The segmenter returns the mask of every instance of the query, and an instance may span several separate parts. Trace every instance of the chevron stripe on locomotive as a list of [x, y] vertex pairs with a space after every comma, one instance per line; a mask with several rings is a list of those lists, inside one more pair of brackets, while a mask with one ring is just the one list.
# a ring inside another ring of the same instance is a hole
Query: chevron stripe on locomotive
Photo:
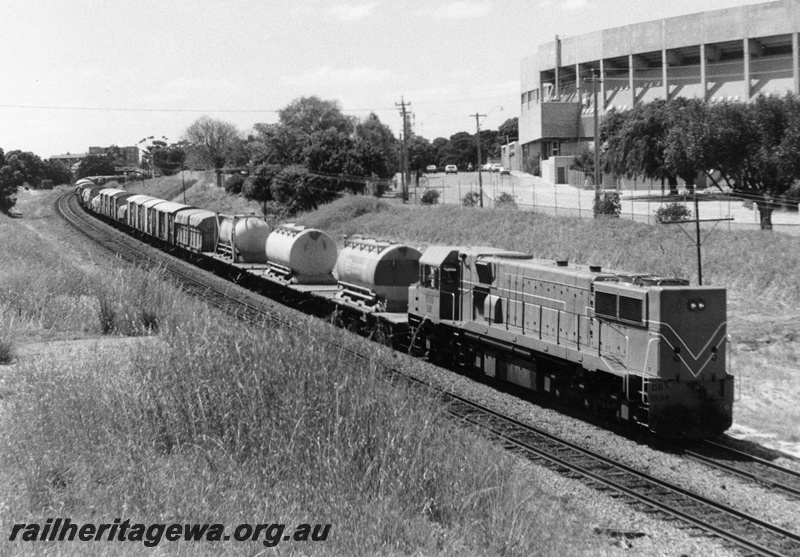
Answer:
[[726, 372], [726, 291], [722, 288], [688, 286], [687, 280], [601, 270], [598, 266], [571, 265], [564, 261], [539, 261], [526, 254], [490, 248], [434, 246], [427, 249], [420, 260], [420, 282], [409, 289], [409, 325], [416, 330], [416, 348], [427, 351], [432, 360], [463, 366], [523, 387], [565, 399], [576, 399], [596, 413], [640, 424], [660, 435], [672, 438], [707, 438], [720, 434], [732, 424], [733, 377]]
[[594, 413], [645, 427], [666, 438], [709, 438], [724, 432], [732, 423], [733, 377], [726, 372], [726, 292], [723, 288], [691, 287], [686, 280], [608, 271], [596, 267], [533, 259], [531, 255], [492, 248], [431, 246], [422, 253], [407, 245], [356, 236], [345, 238], [341, 250], [324, 232], [290, 224], [271, 229], [265, 221], [252, 215], [226, 215], [106, 186], [111, 177], [93, 177], [76, 183], [76, 195], [83, 206], [123, 230], [209, 268], [232, 271], [237, 280], [253, 282], [259, 290], [318, 315], [334, 315], [337, 322], [362, 335], [374, 337], [399, 349], [427, 355], [431, 361], [478, 372], [554, 397], [581, 404]]

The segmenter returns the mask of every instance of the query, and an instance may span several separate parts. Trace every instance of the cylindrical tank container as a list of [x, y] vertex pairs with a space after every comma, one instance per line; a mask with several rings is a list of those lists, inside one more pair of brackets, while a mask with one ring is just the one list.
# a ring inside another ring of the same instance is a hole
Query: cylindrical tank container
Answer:
[[404, 312], [408, 310], [408, 287], [419, 280], [419, 260], [422, 252], [412, 247], [397, 243], [355, 236], [350, 238], [345, 237], [344, 247], [339, 254], [336, 270], [341, 290], [338, 296], [372, 307], [379, 311]]
[[270, 268], [271, 273], [291, 282], [301, 284], [336, 284], [332, 272], [336, 263], [338, 251], [334, 241], [326, 234], [319, 230], [290, 223], [277, 227], [268, 237], [266, 243], [266, 255]]
[[233, 256], [233, 260], [248, 263], [267, 263], [267, 258], [264, 247], [271, 230], [269, 225], [262, 219], [251, 215], [225, 215], [219, 214], [219, 239], [217, 251]]
[[95, 196], [91, 201], [91, 207], [94, 212], [99, 213], [100, 213], [100, 198], [99, 196]]

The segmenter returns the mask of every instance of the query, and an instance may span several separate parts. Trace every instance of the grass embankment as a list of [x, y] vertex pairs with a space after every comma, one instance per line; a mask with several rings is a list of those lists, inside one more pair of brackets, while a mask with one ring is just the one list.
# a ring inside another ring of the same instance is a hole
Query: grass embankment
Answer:
[[126, 190], [203, 208], [211, 209], [225, 213], [252, 214], [263, 216], [262, 204], [247, 199], [240, 195], [229, 195], [224, 189], [217, 187], [216, 183], [199, 181], [188, 178], [188, 172], [185, 181], [178, 175], [151, 179], [147, 179], [144, 183], [140, 180], [129, 181], [122, 186]]
[[[231, 528], [240, 523], [333, 523], [327, 543], [282, 542], [283, 551], [309, 554], [542, 555], [582, 553], [592, 532], [584, 512], [571, 498], [548, 495], [503, 452], [447, 422], [434, 398], [389, 385], [378, 370], [386, 349], [374, 345], [366, 362], [351, 362], [324, 338], [365, 349], [362, 341], [310, 319], [301, 332], [274, 326], [248, 327], [179, 292], [151, 273], [90, 269], [64, 255], [25, 222], [0, 217], [0, 260], [13, 262], [0, 268], [0, 312], [3, 340], [24, 345], [28, 336], [44, 339], [102, 336], [120, 343], [93, 341], [85, 358], [56, 352], [22, 358], [13, 366], [0, 367], [3, 390], [0, 399], [0, 521], [7, 536], [13, 523], [42, 522], [51, 517], [70, 517], [73, 522], [111, 523], [117, 517], [143, 523], [222, 523]], [[3, 553], [151, 554], [141, 543], [5, 543]], [[256, 553], [264, 549], [261, 543], [162, 543], [161, 552], [185, 554]], [[52, 215], [44, 215], [37, 227], [53, 226]], [[140, 343], [124, 342], [123, 334], [139, 335]]]
[[[350, 197], [333, 203], [301, 217], [298, 222], [324, 229], [333, 234], [362, 234], [401, 241], [420, 246], [436, 244], [492, 246], [525, 252], [540, 258], [569, 260], [578, 263], [601, 265], [605, 268], [689, 278], [697, 285], [696, 252], [691, 239], [675, 226], [652, 226], [621, 219], [592, 220], [551, 216], [512, 210], [491, 210], [444, 205], [428, 207], [403, 205], [367, 197]], [[797, 375], [800, 347], [797, 337], [798, 317], [797, 308], [800, 304], [800, 255], [795, 238], [775, 232], [749, 231], [729, 231], [718, 229], [706, 237], [708, 230], [703, 231], [703, 284], [728, 288], [729, 330], [734, 339], [731, 371], [742, 381], [742, 400], [737, 402], [735, 416], [737, 423], [776, 433], [783, 440], [800, 442], [800, 409], [795, 402], [800, 396], [800, 379]]]

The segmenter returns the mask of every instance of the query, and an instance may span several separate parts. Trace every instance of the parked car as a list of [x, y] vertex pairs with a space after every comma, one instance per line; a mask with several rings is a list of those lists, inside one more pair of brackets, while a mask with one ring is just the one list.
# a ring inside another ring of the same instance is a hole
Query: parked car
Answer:
[[437, 169], [436, 165], [428, 165], [426, 168], [426, 173], [437, 173]]
[[502, 169], [503, 168], [501, 164], [497, 163], [495, 163], [491, 165], [491, 172], [500, 172]]
[[491, 171], [492, 167], [492, 163], [486, 163], [481, 167], [483, 171]]
[[457, 174], [457, 166], [453, 164], [446, 165], [445, 172], [447, 174], [454, 173], [452, 174]]
[[510, 170], [503, 167], [501, 167], [500, 171], [500, 175], [510, 175]]

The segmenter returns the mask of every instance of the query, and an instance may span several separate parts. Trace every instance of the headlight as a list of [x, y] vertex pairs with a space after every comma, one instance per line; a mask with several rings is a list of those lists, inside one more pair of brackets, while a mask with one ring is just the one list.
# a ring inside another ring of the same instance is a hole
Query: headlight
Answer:
[[688, 305], [688, 309], [691, 311], [701, 311], [705, 309], [705, 304], [703, 300], [697, 299], [689, 300]]

